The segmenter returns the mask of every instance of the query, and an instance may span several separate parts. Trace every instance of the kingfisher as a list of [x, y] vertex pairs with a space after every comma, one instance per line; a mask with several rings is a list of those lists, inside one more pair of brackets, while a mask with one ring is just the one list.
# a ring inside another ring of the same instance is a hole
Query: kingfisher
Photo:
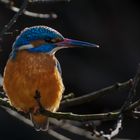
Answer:
[[59, 107], [64, 89], [62, 78], [62, 74], [61, 67], [59, 62], [55, 56], [55, 53], [59, 50], [64, 48], [83, 47], [99, 47], [98, 45], [86, 42], [65, 38], [57, 31], [47, 26], [43, 26], [34, 26], [26, 28], [20, 33], [13, 44], [11, 53], [8, 60], [4, 70], [4, 75], [3, 86], [4, 90], [7, 95], [12, 106], [14, 106], [17, 110], [22, 111], [29, 114], [32, 121], [35, 129], [38, 131], [43, 130], [41, 131], [46, 131], [48, 128], [48, 117], [43, 115], [39, 113], [39, 105], [35, 98], [36, 91], [40, 92], [40, 102], [43, 108], [48, 111], [55, 112]]

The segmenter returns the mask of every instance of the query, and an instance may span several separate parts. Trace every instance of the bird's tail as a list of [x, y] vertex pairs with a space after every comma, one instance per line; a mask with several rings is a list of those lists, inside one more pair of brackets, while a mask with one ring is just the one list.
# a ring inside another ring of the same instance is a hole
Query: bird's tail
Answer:
[[30, 116], [31, 119], [33, 123], [34, 127], [36, 130], [37, 131], [47, 131], [49, 126], [49, 122], [48, 117], [45, 116], [40, 114], [35, 114], [35, 115], [31, 113]]

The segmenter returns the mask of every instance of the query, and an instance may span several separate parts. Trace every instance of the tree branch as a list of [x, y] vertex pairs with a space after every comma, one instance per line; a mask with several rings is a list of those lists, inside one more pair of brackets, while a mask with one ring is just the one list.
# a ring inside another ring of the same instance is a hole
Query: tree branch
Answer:
[[[47, 14], [40, 13], [28, 11], [29, 10], [24, 10], [23, 13], [24, 15], [35, 18], [39, 18], [50, 19], [56, 19], [57, 18], [57, 14], [53, 13]], [[6, 4], [11, 10], [15, 12], [20, 12], [18, 11], [22, 8], [19, 8], [13, 5], [15, 4], [9, 0], [4, 1], [6, 0], [0, 0], [0, 2]], [[56, 2], [68, 2], [71, 0], [28, 0], [28, 2], [32, 4], [33, 3], [41, 3]]]
[[[110, 112], [97, 114], [86, 114], [84, 115], [76, 114], [68, 112], [51, 112], [47, 110], [45, 110], [42, 106], [40, 102], [40, 94], [37, 90], [36, 93], [35, 99], [40, 107], [39, 112], [40, 113], [46, 116], [54, 118], [60, 120], [71, 120], [83, 122], [84, 121], [93, 121], [98, 120], [102, 121], [113, 120], [118, 120], [116, 126], [114, 130], [112, 130], [110, 134], [105, 134], [99, 132], [95, 130], [96, 134], [98, 133], [98, 134], [100, 133], [100, 137], [103, 137], [107, 139], [110, 139], [118, 134], [120, 130], [122, 123], [122, 118], [120, 118], [120, 113], [123, 113], [123, 117], [125, 115], [133, 116], [135, 115], [131, 113], [132, 109], [137, 107], [138, 106], [140, 102], [139, 100], [132, 104], [123, 112], [118, 111], [114, 112]], [[4, 101], [1, 97], [0, 100], [0, 105], [7, 107], [17, 112], [27, 118], [29, 118], [30, 117], [26, 114], [17, 110], [12, 106], [10, 105], [9, 101], [5, 100]], [[126, 82], [125, 82], [121, 84], [117, 84], [119, 85], [119, 88], [114, 85], [115, 86], [109, 86], [113, 88], [106, 88], [104, 88], [109, 90], [103, 90], [104, 91], [111, 91], [108, 89], [111, 89], [113, 91], [116, 89], [126, 89], [126, 85], [129, 89], [131, 84], [131, 80]], [[138, 118], [139, 114], [140, 113], [135, 113]], [[100, 91], [102, 91], [102, 89], [95, 93], [98, 93]], [[105, 93], [104, 95], [106, 95]]]
[[99, 132], [96, 130], [94, 130], [94, 132], [96, 136], [101, 138], [102, 137], [108, 140], [110, 140], [114, 137], [119, 134], [119, 133], [122, 128], [122, 121], [123, 120], [119, 119], [116, 124], [116, 125], [115, 129], [110, 132], [110, 134], [105, 134], [101, 132], [103, 131]]
[[[95, 130], [94, 133], [108, 139], [110, 139], [118, 134], [122, 125], [123, 118], [119, 116], [121, 116], [128, 115], [138, 117], [140, 117], [140, 112], [138, 111], [132, 111], [140, 105], [140, 99], [135, 102], [132, 105], [132, 101], [134, 97], [136, 92], [136, 88], [140, 80], [140, 64], [137, 71], [137, 72], [133, 80], [129, 79], [131, 80], [122, 83], [118, 83], [116, 84], [102, 89], [88, 94], [83, 96], [71, 99], [69, 98], [73, 97], [73, 94], [70, 94], [63, 97], [63, 101], [61, 103], [61, 108], [78, 105], [81, 104], [92, 101], [103, 96], [111, 94], [114, 92], [116, 92], [124, 90], [130, 90], [127, 98], [120, 110], [112, 112], [103, 113], [95, 114], [76, 114], [69, 112], [52, 112], [44, 109], [40, 102], [40, 95], [38, 91], [36, 91], [36, 94], [35, 99], [37, 102], [40, 108], [39, 109], [39, 113], [48, 117], [51, 117], [60, 120], [60, 119], [67, 120], [80, 121], [78, 122], [89, 121], [93, 121], [98, 120], [102, 121], [113, 120], [117, 120], [116, 126], [114, 130], [112, 130], [110, 134], [104, 134], [99, 132]], [[16, 7], [12, 5], [12, 4], [9, 0], [5, 1], [4, 0], [0, 0], [0, 2], [9, 2], [9, 6], [12, 11], [17, 12], [13, 17], [8, 24], [4, 26], [0, 33], [0, 39], [2, 39], [2, 37], [12, 26], [17, 20], [20, 15], [23, 14], [27, 15], [27, 16], [43, 18], [55, 18], [58, 16], [55, 14], [43, 14], [32, 12], [26, 10], [28, 3], [47, 2], [70, 1], [68, 0], [24, 0], [22, 5], [21, 8]], [[17, 112], [18, 113], [27, 118], [29, 118], [29, 115], [25, 113], [18, 110], [11, 105], [8, 99], [4, 93], [5, 92], [0, 92], [0, 106], [10, 109]]]
[[[98, 120], [109, 120], [116, 119], [118, 117], [119, 113], [120, 112], [112, 112], [97, 114], [90, 114], [82, 115], [66, 112], [68, 113], [62, 112], [52, 112], [48, 111], [43, 108], [40, 108], [40, 113], [46, 116], [58, 119], [58, 120], [65, 119], [77, 121], [83, 121]], [[28, 114], [23, 114], [25, 113], [19, 111], [12, 106], [10, 105], [9, 101], [6, 101], [1, 98], [0, 99], [0, 105], [6, 107], [7, 107], [19, 113], [19, 114], [26, 115]]]
[[134, 117], [136, 118], [140, 118], [140, 111], [134, 111], [132, 112]]
[[[120, 113], [120, 112], [116, 111], [118, 112], [112, 112], [97, 114], [90, 114], [82, 115], [70, 113], [58, 112], [53, 113], [44, 109], [40, 104], [40, 113], [47, 116], [58, 119], [66, 119], [78, 121], [82, 121], [97, 120], [110, 120], [117, 119]], [[88, 94], [91, 95], [86, 97], [90, 98], [90, 96], [92, 96], [92, 100], [98, 97], [104, 96], [107, 94], [109, 94], [117, 90], [121, 90], [126, 89], [131, 87], [131, 84], [132, 80], [129, 80], [129, 81], [122, 83], [120, 83], [116, 85], [110, 86], [106, 88], [100, 90], [92, 93], [93, 94]], [[7, 107], [13, 110], [18, 112], [23, 115], [27, 115], [25, 114], [24, 113], [17, 110], [12, 106], [11, 106], [9, 102], [6, 101], [1, 98], [0, 99], [0, 105]], [[126, 111], [128, 112], [129, 111], [133, 108], [137, 106], [138, 104], [139, 106], [139, 101], [135, 103], [130, 106], [129, 107]], [[72, 100], [74, 99], [70, 99], [70, 101]], [[37, 95], [36, 100], [38, 97]], [[98, 95], [99, 93], [99, 96]], [[64, 105], [65, 107], [65, 104]]]
[[70, 93], [66, 95], [65, 94], [62, 98], [62, 102], [63, 101], [74, 98], [75, 94], [74, 96], [74, 93]]
[[119, 112], [112, 112], [97, 114], [89, 114], [83, 115], [75, 114], [70, 112], [70, 113], [59, 112], [55, 112], [53, 113], [49, 111], [45, 110], [40, 110], [40, 113], [46, 116], [47, 116], [58, 119], [58, 120], [65, 119], [77, 121], [83, 121], [98, 120], [105, 120], [103, 121], [108, 120], [112, 120], [117, 118], [119, 114]]
[[0, 38], [4, 35], [5, 31], [6, 33], [8, 29], [9, 30], [16, 21], [19, 16], [23, 13], [27, 6], [28, 2], [28, 0], [24, 0], [24, 1], [20, 9], [13, 17], [8, 24], [4, 26], [5, 27], [1, 30], [0, 34]]
[[114, 85], [104, 88], [100, 90], [98, 90], [94, 92], [90, 93], [86, 95], [81, 96], [76, 98], [65, 100], [61, 102], [61, 107], [59, 108], [70, 107], [68, 106], [73, 106], [81, 104], [88, 102], [90, 102], [96, 99], [106, 95], [113, 94], [111, 93], [116, 92], [124, 90], [129, 90], [132, 86], [132, 79], [131, 79], [127, 81], [122, 83], [118, 83]]
[[130, 90], [127, 98], [120, 110], [121, 110], [121, 112], [125, 111], [128, 107], [130, 105], [131, 105], [133, 99], [136, 93], [136, 89], [138, 84], [140, 80], [140, 63], [138, 66], [137, 72], [134, 78], [133, 79], [132, 86]]
[[[55, 13], [45, 14], [33, 12], [26, 10], [23, 12], [24, 15], [35, 18], [39, 18], [50, 19], [56, 19], [57, 17], [57, 15]], [[12, 6], [11, 5], [10, 9], [15, 12], [18, 12], [20, 9], [18, 7]]]

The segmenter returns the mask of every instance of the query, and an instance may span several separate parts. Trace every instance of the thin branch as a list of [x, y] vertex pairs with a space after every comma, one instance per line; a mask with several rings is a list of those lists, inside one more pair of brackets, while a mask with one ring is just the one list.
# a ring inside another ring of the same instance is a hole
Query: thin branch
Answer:
[[[78, 121], [82, 121], [97, 120], [110, 120], [117, 119], [120, 113], [121, 112], [112, 112], [97, 114], [90, 114], [82, 115], [70, 113], [69, 112], [67, 113], [57, 112], [53, 113], [44, 109], [40, 103], [40, 99], [39, 101], [40, 96], [38, 92], [37, 91], [36, 97], [35, 97], [39, 104], [40, 108], [40, 110], [39, 110], [41, 114], [54, 118], [59, 119], [66, 119]], [[7, 107], [20, 113], [22, 112], [17, 111], [14, 107], [10, 105], [10, 103], [2, 99], [0, 99], [0, 105]], [[103, 93], [106, 91], [106, 92], [109, 91], [107, 92], [115, 91], [113, 90], [118, 89], [118, 87], [116, 88], [116, 86], [111, 86], [111, 91], [110, 90], [110, 88], [106, 88], [103, 90], [101, 90], [95, 93], [102, 93], [102, 92], [101, 91], [105, 91]], [[129, 89], [130, 83], [130, 81], [120, 84], [119, 85], [119, 89], [125, 89], [127, 86]], [[23, 115], [25, 114], [23, 113], [22, 113]]]
[[66, 100], [61, 102], [61, 106], [60, 108], [66, 107], [73, 106], [81, 104], [88, 102], [90, 102], [96, 99], [106, 95], [111, 94], [114, 92], [125, 90], [127, 89], [128, 91], [132, 86], [132, 79], [130, 79], [130, 80], [123, 83], [118, 83], [116, 84], [102, 89], [88, 94], [86, 95], [81, 96], [76, 98]]
[[[75, 114], [67, 112], [54, 112], [54, 113], [44, 109], [41, 104], [40, 101], [41, 96], [40, 95], [39, 91], [36, 91], [35, 97], [34, 97], [38, 104], [40, 108], [39, 109], [39, 113], [44, 115], [50, 117], [60, 120], [71, 120], [83, 122], [84, 121], [93, 121], [98, 120], [102, 121], [113, 120], [118, 120], [117, 124], [114, 130], [112, 130], [110, 134], [106, 134], [102, 133], [104, 131], [97, 132], [99, 131], [94, 130], [94, 132], [96, 135], [97, 136], [105, 138], [109, 140], [113, 137], [117, 135], [119, 133], [122, 126], [122, 118], [120, 118], [120, 113], [123, 113], [123, 115], [127, 115], [128, 111], [132, 109], [134, 107], [138, 107], [135, 105], [140, 105], [137, 103], [139, 103], [138, 101], [126, 109], [125, 112], [120, 112], [120, 111], [104, 113], [96, 114], [89, 114], [83, 115]], [[5, 100], [4, 100], [0, 98], [0, 105], [7, 107], [17, 112], [25, 117], [29, 118], [30, 117], [26, 114], [17, 110], [12, 106], [10, 105], [9, 101]], [[136, 112], [137, 117], [140, 114]], [[132, 116], [131, 112], [130, 113]]]
[[81, 125], [81, 123], [77, 124], [79, 125], [73, 125], [76, 123], [72, 123], [74, 122], [67, 120], [69, 121], [59, 121], [55, 119], [50, 119], [51, 124], [56, 125], [58, 127], [59, 127], [64, 130], [75, 135], [78, 135], [86, 139], [95, 140], [97, 140], [97, 138], [92, 136], [90, 131], [84, 129], [80, 127]]
[[[83, 115], [75, 114], [67, 112], [68, 113], [62, 112], [53, 112], [55, 113], [45, 110], [40, 103], [40, 95], [38, 91], [36, 91], [36, 95], [35, 99], [36, 99], [40, 107], [40, 110], [39, 110], [41, 114], [54, 118], [61, 120], [59, 119], [65, 119], [77, 121], [82, 121], [99, 120], [113, 120], [118, 118], [120, 114], [120, 112], [119, 111], [113, 112], [104, 113], [96, 114], [89, 114]], [[125, 89], [126, 87], [129, 88], [131, 84], [130, 85], [131, 81], [130, 81], [120, 84], [117, 86], [114, 85], [104, 89], [94, 93], [98, 93], [100, 94], [105, 92], [107, 94], [106, 92], [108, 91], [109, 92], [113, 91], [120, 89]], [[24, 113], [17, 110], [12, 106], [11, 106], [9, 102], [4, 100], [1, 97], [0, 99], [0, 105], [7, 107], [13, 110], [18, 112], [23, 115], [27, 115], [25, 114]], [[137, 103], [136, 105], [136, 103], [128, 109], [127, 110], [127, 111], [133, 107], [139, 104]]]
[[[53, 13], [47, 14], [40, 13], [28, 11], [29, 10], [24, 10], [23, 14], [30, 17], [37, 18], [52, 19], [56, 19], [57, 18], [57, 14]], [[9, 0], [4, 1], [6, 0], [0, 0], [0, 2], [6, 4], [11, 10], [15, 12], [19, 12], [20, 8], [19, 8], [13, 5], [15, 4]], [[56, 2], [68, 2], [71, 0], [28, 0], [31, 4], [34, 3], [41, 3]]]
[[139, 106], [140, 106], [140, 99], [136, 101], [127, 107], [125, 111], [128, 112], [130, 112]]
[[[112, 112], [97, 114], [89, 114], [83, 115], [75, 114], [67, 112], [68, 113], [62, 112], [52, 112], [48, 111], [41, 107], [39, 111], [40, 111], [40, 113], [46, 116], [58, 119], [58, 120], [65, 119], [77, 121], [82, 121], [97, 120], [109, 120], [116, 119], [118, 117], [119, 113], [120, 112]], [[18, 112], [18, 113], [23, 115], [27, 115], [28, 114], [23, 114], [25, 113], [19, 111], [12, 106], [10, 105], [9, 101], [6, 101], [1, 98], [0, 99], [0, 105], [6, 107], [7, 107], [13, 110]]]
[[113, 118], [114, 118], [114, 119], [118, 117], [119, 113], [120, 112], [111, 112], [107, 113], [95, 114], [90, 114], [82, 115], [76, 114], [69, 112], [65, 113], [67, 112], [53, 112], [53, 113], [45, 109], [44, 108], [41, 103], [40, 101], [41, 95], [40, 97], [40, 92], [37, 90], [36, 89], [35, 95], [34, 97], [37, 103], [38, 103], [39, 109], [39, 113], [43, 115], [58, 119], [58, 120], [65, 119], [78, 121], [82, 121], [97, 120], [109, 120]]
[[75, 94], [74, 96], [74, 93], [70, 93], [68, 94], [63, 96], [62, 100], [64, 101], [69, 99], [74, 98]]
[[12, 106], [11, 106], [9, 101], [5, 101], [4, 99], [0, 98], [0, 105], [8, 108], [12, 110], [17, 111], [17, 109], [16, 109]]
[[[56, 19], [57, 17], [57, 15], [55, 13], [45, 14], [33, 12], [26, 10], [23, 12], [24, 15], [35, 18], [39, 18], [52, 19]], [[10, 9], [15, 12], [18, 12], [20, 9], [18, 7], [12, 6], [11, 5]]]
[[140, 118], [140, 111], [134, 111], [132, 112], [134, 117], [135, 118]]
[[7, 29], [8, 31], [16, 21], [21, 14], [23, 13], [27, 6], [28, 2], [28, 0], [24, 0], [24, 1], [20, 9], [13, 17], [8, 24], [4, 26], [5, 27], [1, 30], [0, 34], [0, 38], [2, 38], [2, 36], [3, 36], [6, 31], [7, 33]]
[[[50, 119], [50, 123], [54, 125], [58, 125], [56, 126], [60, 127], [66, 131], [71, 132], [73, 134], [79, 135], [86, 138], [87, 139], [101, 140], [101, 137], [98, 137], [94, 135], [95, 136], [92, 136], [90, 131], [85, 130], [79, 127], [75, 126], [71, 124], [70, 125], [70, 121], [66, 121], [65, 123], [61, 121], [61, 122], [54, 119]], [[33, 127], [33, 126], [32, 122], [28, 119], [27, 119], [22, 115], [21, 115], [15, 111], [11, 110], [8, 108], [6, 108], [6, 111], [11, 115], [15, 117], [26, 124], [32, 127]], [[62, 135], [58, 133], [53, 130], [49, 129], [47, 133], [52, 136], [56, 138]], [[120, 139], [118, 140], [123, 140], [124, 139]], [[63, 137], [66, 138], [68, 137]], [[44, 134], [46, 134], [45, 132]], [[115, 139], [117, 140], [119, 139]]]
[[108, 140], [110, 140], [114, 137], [119, 134], [119, 133], [122, 128], [122, 119], [119, 119], [117, 122], [116, 126], [114, 130], [112, 130], [110, 134], [105, 134], [101, 131], [102, 132], [99, 132], [95, 130], [94, 131], [95, 135], [99, 137], [100, 139], [102, 137]]
[[133, 99], [136, 93], [136, 89], [138, 84], [140, 80], [140, 63], [138, 66], [137, 72], [134, 78], [133, 79], [132, 86], [129, 92], [129, 94], [126, 100], [120, 110], [121, 110], [121, 112], [125, 111], [126, 109], [126, 107], [127, 109], [129, 105], [131, 105]]
[[4, 99], [0, 98], [0, 105], [3, 107], [5, 107], [17, 112], [18, 113], [23, 116], [27, 118], [29, 118], [28, 114], [18, 110], [11, 105], [9, 100], [6, 99], [8, 98], [2, 98]]
[[53, 113], [49, 111], [46, 110], [42, 111], [44, 110], [40, 110], [40, 113], [46, 116], [47, 116], [58, 119], [58, 120], [65, 119], [77, 121], [83, 121], [98, 120], [105, 120], [103, 121], [108, 120], [112, 120], [118, 118], [119, 114], [119, 112], [112, 112], [97, 114], [88, 114], [84, 115], [74, 114], [70, 112], [71, 113], [67, 112], [69, 113], [59, 112], [55, 112]]
[[20, 31], [18, 30], [14, 30], [10, 32], [5, 32], [4, 35], [6, 36], [10, 36], [8, 35], [13, 36], [17, 36], [18, 35]]
[[[4, 109], [11, 115], [13, 116], [24, 123], [32, 127], [33, 127], [33, 125], [31, 121], [32, 120], [30, 120], [26, 118], [22, 115], [18, 113], [17, 112], [12, 110], [8, 108]], [[44, 132], [44, 134], [48, 134], [57, 139], [58, 138], [62, 140], [64, 139], [65, 140], [72, 140], [68, 138], [69, 137], [64, 136], [59, 133], [54, 131], [55, 130], [50, 129], [46, 132], [48, 133]], [[51, 119], [50, 122], [52, 122]]]

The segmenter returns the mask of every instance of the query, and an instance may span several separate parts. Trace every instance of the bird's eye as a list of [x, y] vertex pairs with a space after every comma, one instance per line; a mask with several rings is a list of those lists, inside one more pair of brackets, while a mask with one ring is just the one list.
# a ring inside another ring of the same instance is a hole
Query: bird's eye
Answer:
[[44, 40], [48, 43], [53, 43], [60, 42], [62, 40], [59, 38], [52, 38], [54, 39], [48, 38], [50, 39], [46, 39]]
[[55, 38], [51, 40], [53, 43], [59, 42], [61, 40], [59, 38]]
[[45, 42], [48, 43], [54, 43], [50, 40], [52, 39], [45, 39]]

